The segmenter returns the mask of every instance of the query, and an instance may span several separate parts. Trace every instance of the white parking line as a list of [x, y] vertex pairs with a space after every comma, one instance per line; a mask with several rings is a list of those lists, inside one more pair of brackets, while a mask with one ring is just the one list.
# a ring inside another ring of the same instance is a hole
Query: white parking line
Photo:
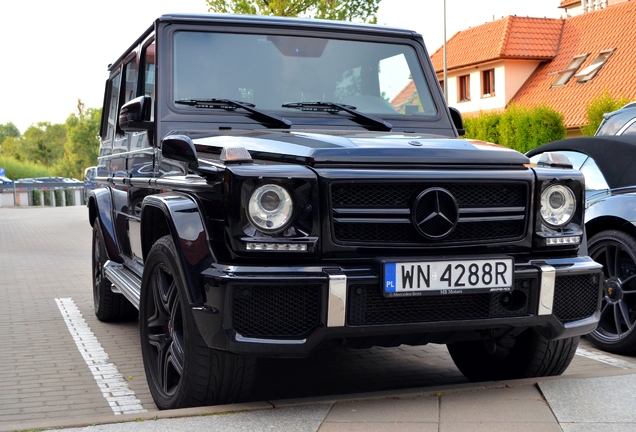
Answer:
[[636, 364], [628, 362], [623, 360], [617, 359], [608, 355], [587, 350], [579, 347], [577, 350], [576, 354], [587, 358], [605, 363], [613, 366], [619, 368], [627, 370], [630, 369], [636, 369]]
[[129, 389], [126, 382], [114, 364], [108, 362], [109, 357], [87, 324], [72, 298], [56, 298], [55, 300], [77, 347], [92, 373], [96, 382], [113, 411], [115, 415], [146, 412], [132, 390]]

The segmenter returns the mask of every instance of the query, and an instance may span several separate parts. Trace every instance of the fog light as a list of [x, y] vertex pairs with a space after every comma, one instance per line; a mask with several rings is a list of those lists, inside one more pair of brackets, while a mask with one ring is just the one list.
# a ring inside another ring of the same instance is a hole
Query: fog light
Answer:
[[250, 251], [278, 251], [301, 252], [307, 252], [307, 245], [300, 243], [254, 243], [248, 242], [245, 248]]
[[557, 237], [547, 238], [546, 240], [546, 244], [549, 245], [558, 245], [575, 244], [579, 244], [581, 241], [581, 236], [570, 236], [568, 237]]

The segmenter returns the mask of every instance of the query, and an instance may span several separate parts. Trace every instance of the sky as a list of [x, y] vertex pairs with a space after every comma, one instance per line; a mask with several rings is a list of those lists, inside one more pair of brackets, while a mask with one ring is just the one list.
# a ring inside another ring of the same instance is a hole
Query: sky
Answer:
[[[78, 98], [89, 108], [101, 107], [108, 64], [114, 62], [161, 14], [176, 13], [207, 13], [206, 0], [109, 0], [105, 1], [85, 0], [1, 0], [0, 5], [0, 111], [0, 125], [11, 121], [22, 133], [30, 126], [39, 122], [63, 123], [70, 114], [76, 111]], [[563, 16], [558, 0], [381, 0], [377, 24], [410, 29], [422, 34], [430, 55], [443, 45], [444, 37], [444, 2], [446, 5], [446, 35], [448, 40], [458, 31], [510, 15], [555, 18]]]

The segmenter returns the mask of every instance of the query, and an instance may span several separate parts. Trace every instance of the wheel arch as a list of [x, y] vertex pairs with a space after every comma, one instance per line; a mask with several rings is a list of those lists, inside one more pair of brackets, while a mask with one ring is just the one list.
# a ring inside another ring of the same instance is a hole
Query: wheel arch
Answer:
[[122, 262], [118, 244], [116, 238], [114, 222], [112, 216], [113, 212], [111, 195], [109, 188], [99, 188], [91, 191], [89, 195], [88, 207], [89, 215], [89, 222], [92, 227], [97, 219], [99, 222], [106, 249], [107, 257], [110, 260], [118, 263]]
[[636, 226], [629, 221], [619, 217], [610, 215], [605, 216], [599, 216], [585, 223], [586, 234], [588, 239], [602, 231], [609, 230], [614, 230], [623, 231], [636, 238]]
[[215, 260], [209, 241], [202, 214], [194, 198], [185, 194], [172, 192], [166, 194], [149, 196], [144, 199], [141, 216], [141, 242], [143, 258], [145, 262], [154, 242], [166, 235], [171, 235], [178, 254], [178, 260], [182, 268], [188, 288], [186, 293], [190, 304], [200, 304], [206, 301], [205, 290], [200, 276], [201, 272], [209, 267]]

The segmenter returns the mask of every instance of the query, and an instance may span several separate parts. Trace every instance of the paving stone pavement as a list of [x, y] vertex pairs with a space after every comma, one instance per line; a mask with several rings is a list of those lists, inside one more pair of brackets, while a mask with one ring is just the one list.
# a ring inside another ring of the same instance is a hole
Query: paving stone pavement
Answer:
[[[256, 388], [250, 404], [231, 407], [206, 407], [198, 411], [158, 412], [148, 391], [142, 364], [137, 323], [107, 324], [99, 322], [94, 315], [90, 272], [91, 264], [91, 230], [86, 209], [82, 207], [43, 208], [0, 208], [0, 329], [0, 431], [106, 423], [187, 415], [212, 414], [229, 410], [248, 410], [251, 417], [222, 416], [222, 423], [236, 417], [236, 426], [261, 424], [269, 430], [279, 425], [275, 419], [297, 418], [303, 410], [287, 411], [300, 406], [318, 406], [307, 410], [306, 427], [315, 427], [312, 422], [325, 406], [329, 407], [318, 425], [321, 432], [368, 430], [459, 430], [471, 423], [471, 430], [485, 430], [495, 424], [503, 427], [516, 406], [533, 406], [537, 414], [527, 418], [520, 414], [514, 418], [517, 430], [553, 430], [558, 414], [549, 423], [549, 407], [534, 381], [484, 384], [468, 383], [454, 366], [444, 346], [377, 348], [365, 350], [326, 350], [302, 360], [263, 360]], [[75, 344], [54, 299], [72, 298], [88, 326], [147, 413], [116, 416]], [[628, 366], [624, 369], [602, 361], [604, 356], [583, 339], [581, 346], [586, 351], [599, 354], [601, 360], [578, 354], [562, 378], [544, 381], [552, 385], [566, 378], [574, 380], [635, 372], [636, 357], [611, 355]], [[135, 423], [141, 428], [158, 424], [151, 421]], [[506, 393], [505, 389], [522, 389], [517, 393]], [[469, 407], [459, 415], [456, 407]], [[296, 425], [295, 420], [289, 420], [289, 430]], [[488, 418], [502, 421], [482, 423]], [[266, 420], [252, 421], [262, 415]], [[252, 410], [265, 411], [252, 415]]]

